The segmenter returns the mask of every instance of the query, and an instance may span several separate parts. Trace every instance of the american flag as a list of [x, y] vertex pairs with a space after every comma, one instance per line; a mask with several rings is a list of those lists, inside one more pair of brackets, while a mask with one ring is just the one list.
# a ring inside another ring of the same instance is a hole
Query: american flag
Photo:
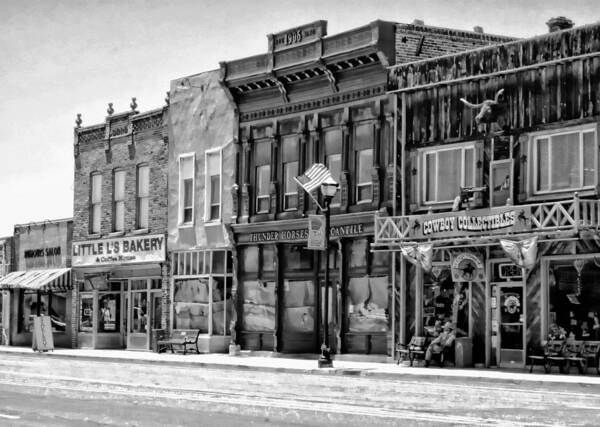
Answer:
[[307, 170], [303, 175], [294, 178], [299, 185], [307, 192], [310, 193], [324, 183], [337, 184], [337, 183], [333, 178], [328, 168], [324, 165], [320, 163], [316, 163]]

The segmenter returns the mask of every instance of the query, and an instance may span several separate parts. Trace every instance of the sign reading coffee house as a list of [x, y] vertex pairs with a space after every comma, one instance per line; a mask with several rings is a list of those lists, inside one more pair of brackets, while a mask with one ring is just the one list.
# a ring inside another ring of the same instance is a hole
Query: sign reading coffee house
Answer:
[[117, 238], [97, 240], [74, 242], [72, 248], [72, 266], [96, 266], [112, 264], [124, 264], [146, 262], [165, 262], [165, 235], [151, 235], [149, 236], [132, 236]]

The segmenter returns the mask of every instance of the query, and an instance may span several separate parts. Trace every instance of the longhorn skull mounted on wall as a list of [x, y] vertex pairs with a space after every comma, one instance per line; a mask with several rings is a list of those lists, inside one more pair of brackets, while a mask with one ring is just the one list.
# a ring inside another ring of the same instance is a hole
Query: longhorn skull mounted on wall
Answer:
[[467, 107], [474, 109], [481, 109], [475, 118], [475, 120], [479, 128], [486, 124], [490, 124], [493, 133], [502, 133], [503, 130], [502, 125], [499, 121], [504, 121], [503, 116], [507, 107], [503, 103], [499, 101], [500, 97], [503, 93], [505, 89], [500, 89], [496, 94], [493, 100], [485, 100], [478, 104], [473, 104], [461, 97], [460, 101], [464, 103]]

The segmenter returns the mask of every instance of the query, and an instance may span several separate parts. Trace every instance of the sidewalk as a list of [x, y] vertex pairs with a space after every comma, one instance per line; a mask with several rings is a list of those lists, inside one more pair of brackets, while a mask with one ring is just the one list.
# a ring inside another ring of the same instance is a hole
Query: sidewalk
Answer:
[[600, 377], [594, 368], [589, 368], [587, 376], [574, 373], [567, 375], [555, 373], [545, 374], [540, 366], [536, 366], [533, 374], [524, 369], [507, 370], [503, 369], [466, 369], [429, 367], [412, 367], [387, 363], [360, 362], [334, 359], [334, 368], [326, 369], [317, 368], [317, 355], [312, 359], [303, 359], [279, 357], [262, 357], [243, 352], [238, 356], [230, 356], [226, 354], [177, 354], [121, 350], [59, 349], [43, 353], [34, 352], [28, 347], [0, 346], [0, 355], [20, 355], [24, 357], [51, 357], [88, 359], [94, 361], [109, 361], [123, 363], [148, 363], [176, 365], [218, 369], [236, 369], [321, 375], [347, 375], [418, 381], [423, 380], [441, 382], [464, 381], [518, 384], [544, 385], [555, 384], [587, 386], [600, 386]]

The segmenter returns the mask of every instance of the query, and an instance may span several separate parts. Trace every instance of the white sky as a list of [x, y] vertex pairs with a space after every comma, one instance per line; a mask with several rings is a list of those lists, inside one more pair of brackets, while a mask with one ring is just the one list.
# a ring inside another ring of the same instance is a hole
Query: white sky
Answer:
[[470, 30], [476, 25], [482, 26], [485, 32], [523, 37], [547, 32], [545, 22], [552, 16], [565, 15], [581, 26], [600, 20], [596, 0], [497, 1], [403, 0], [277, 0], [216, 0], [110, 0], [106, 1], [52, 0], [0, 0], [0, 86], [3, 90], [0, 99], [0, 236], [12, 235], [14, 224], [72, 216], [73, 146], [73, 130], [76, 114], [81, 112], [84, 126], [104, 122], [108, 102], [113, 102], [116, 112], [128, 110], [131, 97], [137, 97], [139, 112], [161, 107], [171, 79], [217, 68], [219, 62], [266, 52], [268, 34], [320, 19], [328, 20], [328, 35], [356, 27], [377, 19], [409, 23], [418, 18], [430, 25]]

